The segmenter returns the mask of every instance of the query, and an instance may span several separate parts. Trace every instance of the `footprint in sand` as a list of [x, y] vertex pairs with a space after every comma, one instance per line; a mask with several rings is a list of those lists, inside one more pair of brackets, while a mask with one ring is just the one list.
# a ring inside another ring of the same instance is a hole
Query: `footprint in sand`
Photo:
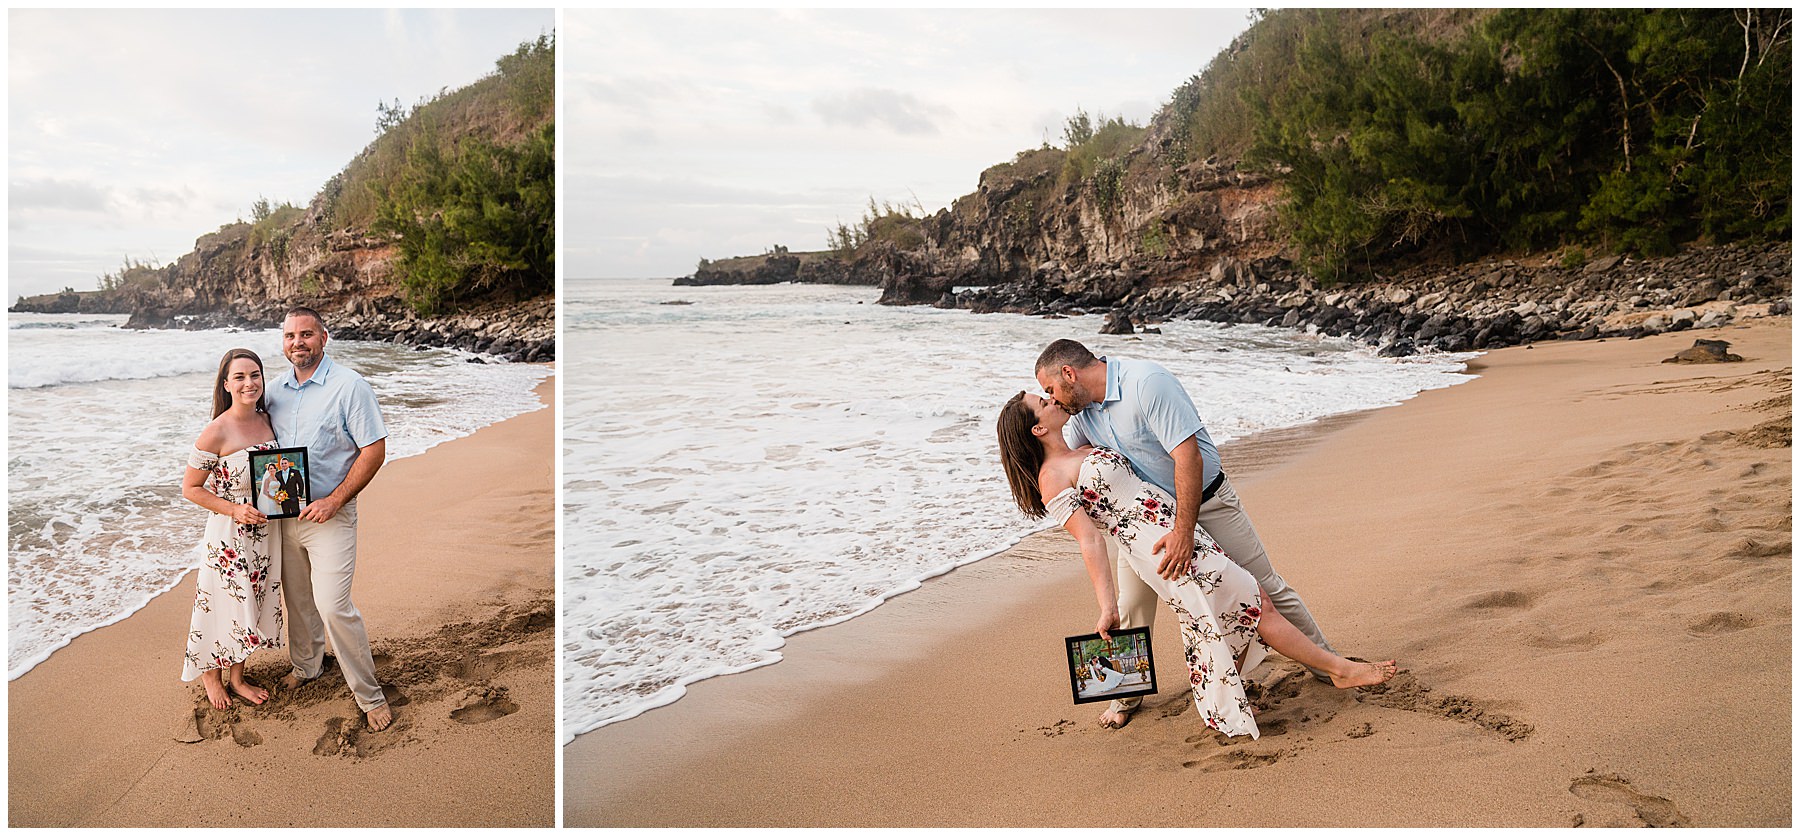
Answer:
[[1284, 750], [1275, 750], [1267, 752], [1255, 752], [1240, 750], [1233, 750], [1198, 760], [1187, 761], [1182, 764], [1184, 768], [1197, 768], [1204, 772], [1214, 772], [1261, 768], [1275, 763], [1293, 754]]
[[465, 655], [452, 671], [453, 675], [461, 679], [475, 681], [489, 679], [507, 667], [515, 659], [516, 653], [504, 651], [496, 652], [472, 652]]
[[[1210, 731], [1200, 734], [1192, 735], [1184, 739], [1185, 744], [1199, 745], [1210, 742], [1222, 747], [1226, 747], [1257, 742], [1246, 736], [1229, 736], [1215, 732]], [[1286, 735], [1289, 731], [1289, 722], [1285, 719], [1258, 719], [1259, 739], [1264, 739]]]
[[1743, 559], [1757, 560], [1784, 556], [1791, 557], [1791, 542], [1782, 542], [1766, 543], [1750, 538], [1745, 538], [1728, 552], [1728, 556]]
[[223, 710], [218, 710], [204, 704], [197, 707], [178, 724], [174, 737], [178, 742], [191, 743], [229, 738], [242, 747], [251, 747], [263, 743], [261, 735], [250, 728], [243, 722], [236, 706]]
[[462, 707], [453, 710], [450, 715], [453, 720], [465, 724], [477, 724], [491, 721], [516, 713], [520, 707], [508, 698], [505, 686], [492, 686], [484, 689], [471, 689], [465, 696]]
[[1478, 610], [1523, 609], [1532, 605], [1535, 597], [1524, 592], [1513, 590], [1496, 590], [1472, 596], [1461, 605], [1463, 609]]
[[1620, 804], [1630, 807], [1644, 824], [1651, 827], [1690, 827], [1693, 823], [1668, 799], [1641, 793], [1631, 787], [1629, 779], [1616, 774], [1599, 774], [1591, 769], [1588, 774], [1574, 779], [1568, 789], [1571, 793], [1586, 800]]
[[1746, 614], [1733, 612], [1716, 612], [1690, 623], [1687, 628], [1690, 634], [1697, 636], [1707, 636], [1720, 635], [1739, 631], [1756, 626], [1759, 622], [1754, 618]]
[[1246, 695], [1255, 705], [1259, 711], [1266, 711], [1299, 694], [1308, 672], [1298, 666], [1272, 674], [1259, 682], [1246, 683]]
[[1357, 701], [1384, 707], [1435, 715], [1481, 727], [1510, 741], [1517, 741], [1529, 736], [1535, 730], [1530, 724], [1481, 705], [1468, 697], [1435, 694], [1408, 671], [1403, 670], [1389, 682], [1358, 690], [1354, 696]]
[[357, 748], [357, 743], [361, 735], [361, 723], [351, 718], [336, 717], [326, 720], [326, 730], [317, 741], [312, 749], [313, 755], [324, 756], [343, 755], [357, 757], [361, 755]]

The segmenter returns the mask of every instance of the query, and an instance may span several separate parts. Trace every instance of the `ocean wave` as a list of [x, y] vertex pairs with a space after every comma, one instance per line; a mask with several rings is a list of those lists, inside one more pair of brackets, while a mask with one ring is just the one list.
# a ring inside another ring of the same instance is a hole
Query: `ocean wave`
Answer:
[[[196, 563], [191, 549], [203, 529], [205, 513], [180, 499], [177, 482], [195, 436], [211, 415], [207, 393], [218, 355], [231, 345], [247, 345], [262, 354], [271, 377], [286, 372], [275, 333], [159, 332], [35, 329], [9, 337], [9, 372], [16, 383], [8, 399], [9, 580], [8, 677], [22, 675], [78, 635], [123, 619], [177, 582]], [[533, 390], [553, 372], [535, 364], [472, 364], [462, 352], [345, 341], [331, 344], [333, 359], [365, 374], [383, 406], [390, 460], [409, 457], [507, 418], [549, 406]]]
[[[669, 291], [646, 284], [577, 289], [582, 317], [565, 321], [564, 506], [563, 603], [565, 733], [578, 734], [673, 701], [699, 679], [772, 663], [788, 635], [855, 616], [947, 569], [995, 553], [1041, 525], [1012, 509], [994, 447], [992, 422], [1000, 404], [1019, 389], [1037, 390], [1030, 368], [1043, 344], [1075, 335], [1099, 353], [1157, 360], [1186, 383], [1217, 441], [1401, 401], [1421, 391], [1462, 381], [1460, 357], [1393, 363], [1349, 342], [1269, 328], [1172, 321], [1156, 339], [1099, 336], [1097, 315], [1059, 320], [872, 305], [873, 289], [794, 286], [679, 290], [702, 304], [678, 307], [685, 322], [653, 310]], [[605, 373], [614, 364], [659, 372], [622, 377]]]

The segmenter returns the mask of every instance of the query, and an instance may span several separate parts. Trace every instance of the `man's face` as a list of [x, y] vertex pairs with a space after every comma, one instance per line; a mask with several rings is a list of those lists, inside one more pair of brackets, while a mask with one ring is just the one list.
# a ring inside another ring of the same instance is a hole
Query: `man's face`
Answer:
[[283, 354], [297, 370], [306, 371], [316, 366], [322, 357], [327, 338], [325, 330], [314, 317], [303, 315], [289, 316], [282, 324]]
[[1039, 383], [1063, 411], [1071, 415], [1077, 414], [1093, 401], [1089, 394], [1077, 381], [1073, 367], [1065, 365], [1060, 367], [1039, 369], [1036, 376]]

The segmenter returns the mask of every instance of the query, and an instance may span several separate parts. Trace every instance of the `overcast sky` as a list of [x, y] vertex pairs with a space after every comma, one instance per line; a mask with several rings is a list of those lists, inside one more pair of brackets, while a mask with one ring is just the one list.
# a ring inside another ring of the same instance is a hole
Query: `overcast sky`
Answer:
[[926, 10], [648, 11], [567, 9], [559, 49], [562, 65], [562, 262], [566, 277], [669, 277], [691, 273], [698, 259], [758, 253], [778, 243], [796, 250], [823, 249], [829, 226], [857, 220], [868, 199], [919, 203], [932, 212], [974, 189], [980, 172], [1046, 140], [1059, 144], [1063, 120], [1078, 108], [1144, 121], [1183, 83], [1248, 26], [1248, 10]]
[[553, 10], [127, 11], [11, 11], [8, 18], [9, 148], [8, 173], [9, 299], [62, 288], [97, 288], [100, 273], [116, 270], [126, 257], [169, 263], [192, 249], [195, 239], [243, 216], [259, 195], [301, 206], [374, 137], [377, 101], [407, 102], [470, 83], [493, 70], [496, 58], [556, 28]]

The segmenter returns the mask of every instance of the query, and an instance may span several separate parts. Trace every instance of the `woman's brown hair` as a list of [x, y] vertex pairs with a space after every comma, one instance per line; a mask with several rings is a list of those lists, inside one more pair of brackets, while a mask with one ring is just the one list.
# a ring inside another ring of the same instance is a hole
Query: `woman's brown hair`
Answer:
[[1039, 486], [1039, 472], [1046, 459], [1043, 443], [1031, 432], [1038, 422], [1034, 413], [1025, 402], [1026, 393], [1021, 391], [1005, 404], [996, 423], [1002, 464], [1015, 501], [1024, 513], [1034, 519], [1044, 517], [1047, 513]]
[[[236, 359], [243, 358], [251, 359], [256, 363], [259, 373], [263, 372], [263, 364], [259, 356], [253, 351], [243, 348], [234, 348], [225, 353], [220, 363], [213, 392], [213, 417], [217, 417], [229, 409], [232, 403], [231, 397], [224, 388], [231, 363]], [[257, 413], [267, 413], [264, 395], [259, 394], [256, 406]], [[265, 393], [266, 391], [266, 374], [265, 376]]]

